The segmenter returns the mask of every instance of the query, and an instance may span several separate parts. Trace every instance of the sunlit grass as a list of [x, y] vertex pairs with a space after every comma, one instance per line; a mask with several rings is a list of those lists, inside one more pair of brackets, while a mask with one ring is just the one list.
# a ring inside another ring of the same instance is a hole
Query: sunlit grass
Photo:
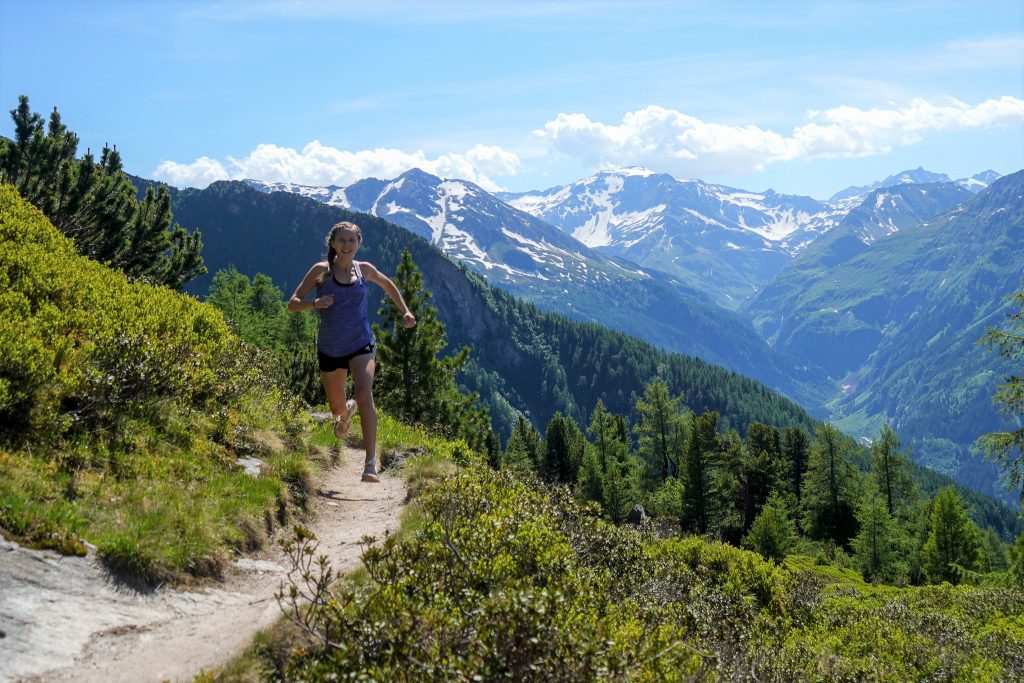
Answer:
[[[287, 443], [294, 438], [263, 434], [261, 438], [279, 451], [271, 453], [267, 445], [239, 435], [238, 443], [253, 442], [254, 453], [262, 462], [260, 476], [249, 475], [235, 462], [238, 454], [215, 442], [203, 428], [213, 425], [209, 419], [194, 413], [193, 432], [184, 429], [188, 419], [173, 415], [158, 425], [140, 420], [127, 426], [115, 444], [96, 437], [90, 443], [70, 444], [61, 452], [24, 452], [0, 454], [0, 524], [11, 537], [29, 546], [50, 548], [66, 553], [84, 554], [88, 543], [96, 547], [98, 556], [111, 568], [149, 582], [187, 582], [197, 578], [221, 576], [236, 553], [263, 547], [272, 533], [289, 519], [295, 510], [304, 510], [314, 484], [315, 462], [308, 457], [308, 446]], [[281, 426], [245, 415], [237, 421], [252, 433], [255, 426], [282, 431]], [[258, 415], [259, 408], [252, 406], [249, 415]]]

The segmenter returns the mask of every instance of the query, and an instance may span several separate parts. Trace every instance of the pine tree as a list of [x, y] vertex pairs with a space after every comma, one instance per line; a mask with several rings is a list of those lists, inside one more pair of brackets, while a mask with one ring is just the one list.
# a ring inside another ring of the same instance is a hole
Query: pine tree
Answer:
[[545, 439], [545, 459], [544, 474], [551, 481], [572, 485], [575, 481], [577, 471], [582, 461], [585, 439], [572, 417], [564, 417], [560, 412], [556, 412], [547, 425]]
[[172, 222], [170, 195], [166, 187], [149, 188], [142, 202], [137, 200], [135, 186], [123, 172], [120, 155], [115, 148], [105, 147], [99, 165], [89, 151], [81, 160], [77, 159], [78, 138], [63, 123], [56, 109], [52, 112], [45, 132], [41, 116], [31, 111], [27, 97], [21, 95], [18, 107], [10, 112], [15, 125], [14, 138], [9, 141], [0, 137], [0, 181], [12, 183], [24, 198], [41, 210], [58, 229], [74, 240], [80, 253], [122, 271], [130, 277], [178, 289], [187, 281], [206, 272], [201, 256], [201, 238], [198, 232], [190, 232]]
[[383, 323], [373, 325], [379, 362], [375, 395], [383, 409], [400, 420], [437, 429], [449, 436], [461, 436], [474, 447], [483, 447], [489, 427], [486, 412], [474, 407], [475, 395], [464, 395], [459, 392], [454, 377], [468, 359], [469, 348], [465, 347], [453, 356], [438, 357], [447, 345], [444, 325], [437, 318], [436, 309], [428, 304], [430, 293], [423, 288], [422, 274], [415, 265], [408, 250], [403, 250], [394, 280], [406, 304], [417, 320], [417, 325], [409, 330], [403, 327], [403, 314], [388, 297], [384, 297], [378, 313]]
[[950, 486], [940, 490], [936, 495], [932, 505], [929, 535], [922, 552], [924, 569], [931, 583], [940, 583], [946, 581], [954, 585], [960, 583], [962, 576], [962, 570], [975, 571], [980, 569], [979, 560], [982, 552], [979, 530], [967, 514], [962, 497]]
[[772, 492], [784, 490], [786, 486], [787, 465], [783, 460], [780, 434], [777, 428], [755, 422], [748, 426], [741, 465], [742, 479], [743, 529], [745, 533], [749, 528]]
[[804, 527], [809, 535], [817, 539], [831, 539], [844, 546], [856, 532], [855, 512], [860, 494], [860, 475], [852, 463], [854, 444], [830, 424], [824, 424], [817, 430], [816, 439], [811, 449], [808, 469], [803, 482]]
[[544, 450], [542, 438], [532, 424], [521, 415], [519, 415], [511, 435], [506, 445], [506, 450], [502, 462], [503, 466], [522, 471], [539, 471]]
[[718, 454], [720, 445], [717, 433], [719, 414], [713, 411], [704, 413], [694, 420], [686, 455], [684, 500], [682, 526], [684, 530], [691, 530], [702, 535], [708, 531], [712, 512], [711, 497], [712, 463]]

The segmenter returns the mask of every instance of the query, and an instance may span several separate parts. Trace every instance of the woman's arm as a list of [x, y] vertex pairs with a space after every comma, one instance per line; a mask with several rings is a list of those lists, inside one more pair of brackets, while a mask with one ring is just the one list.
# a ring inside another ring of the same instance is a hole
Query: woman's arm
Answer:
[[410, 329], [416, 325], [416, 318], [409, 309], [402, 296], [399, 290], [392, 280], [376, 269], [373, 265], [368, 262], [358, 262], [366, 280], [374, 283], [381, 287], [399, 310], [403, 312], [403, 328]]
[[287, 304], [287, 311], [296, 312], [312, 309], [328, 308], [333, 302], [333, 295], [327, 295], [311, 300], [306, 300], [309, 294], [315, 290], [317, 282], [327, 268], [326, 262], [321, 262], [314, 265], [307, 273], [290, 298]]

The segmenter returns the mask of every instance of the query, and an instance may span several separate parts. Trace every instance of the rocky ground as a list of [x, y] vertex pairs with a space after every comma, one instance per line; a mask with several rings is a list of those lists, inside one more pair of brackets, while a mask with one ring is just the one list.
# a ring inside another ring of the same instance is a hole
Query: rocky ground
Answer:
[[[222, 582], [196, 590], [140, 589], [112, 578], [92, 557], [65, 557], [49, 551], [27, 550], [0, 537], [0, 681], [189, 681], [202, 670], [214, 670], [246, 648], [256, 631], [271, 624], [282, 615], [274, 596], [288, 569], [287, 558], [276, 546], [259, 555], [237, 559], [230, 575]], [[360, 538], [396, 530], [407, 492], [402, 478], [383, 472], [380, 484], [361, 483], [362, 452], [348, 448], [343, 451], [340, 465], [324, 473], [315, 497], [314, 516], [306, 525], [320, 538], [319, 553], [326, 554], [339, 571], [351, 570], [359, 565]]]

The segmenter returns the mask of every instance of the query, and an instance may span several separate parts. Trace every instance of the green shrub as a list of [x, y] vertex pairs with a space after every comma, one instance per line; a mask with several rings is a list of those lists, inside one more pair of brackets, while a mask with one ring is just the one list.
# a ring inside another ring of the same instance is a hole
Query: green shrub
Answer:
[[[297, 401], [273, 383], [267, 355], [239, 341], [215, 308], [164, 288], [135, 281], [77, 254], [73, 243], [61, 235], [10, 186], [0, 186], [0, 527], [22, 542], [81, 554], [87, 539], [109, 565], [154, 582], [220, 574], [234, 550], [257, 548], [274, 525], [287, 520], [289, 507], [303, 505], [312, 485], [308, 464], [296, 452], [308, 423]], [[269, 464], [257, 479], [244, 474], [235, 462], [239, 455], [258, 455]], [[281, 434], [279, 452], [269, 452], [258, 435], [269, 430]]]

